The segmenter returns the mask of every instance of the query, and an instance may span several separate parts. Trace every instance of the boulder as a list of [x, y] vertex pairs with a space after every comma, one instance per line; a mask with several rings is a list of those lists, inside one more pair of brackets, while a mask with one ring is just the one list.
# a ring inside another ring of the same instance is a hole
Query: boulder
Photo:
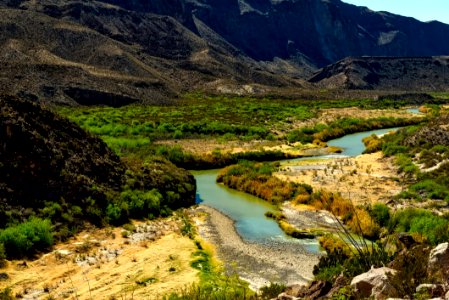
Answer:
[[431, 296], [432, 298], [439, 297], [443, 297], [445, 292], [445, 289], [443, 285], [439, 284], [421, 284], [416, 288], [416, 292], [418, 293], [422, 293], [425, 292]]
[[397, 292], [395, 288], [391, 285], [390, 280], [388, 274], [395, 274], [397, 271], [393, 269], [385, 267], [377, 268], [378, 269], [373, 268], [367, 272], [359, 275], [353, 278], [350, 286], [354, 288], [356, 293], [359, 298], [365, 298], [372, 297], [375, 299], [385, 299], [396, 296]]
[[308, 300], [322, 299], [328, 294], [332, 287], [331, 283], [324, 281], [317, 280], [312, 282], [308, 286], [298, 285], [294, 285], [287, 288], [285, 292], [279, 295], [276, 299], [280, 300], [281, 299], [310, 299]]
[[306, 286], [301, 284], [296, 284], [289, 286], [285, 291], [285, 292], [288, 296], [289, 295], [295, 296], [301, 293], [306, 290]]
[[446, 273], [449, 273], [449, 243], [448, 242], [440, 244], [433, 249], [431, 251], [429, 256], [428, 267], [430, 272], [435, 272], [442, 271]]

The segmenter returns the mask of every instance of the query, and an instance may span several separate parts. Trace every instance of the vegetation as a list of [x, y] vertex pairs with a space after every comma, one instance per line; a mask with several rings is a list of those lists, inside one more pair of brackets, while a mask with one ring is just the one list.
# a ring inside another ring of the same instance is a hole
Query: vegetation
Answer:
[[316, 115], [314, 110], [303, 104], [307, 102], [246, 98], [208, 97], [188, 95], [185, 100], [178, 101], [175, 106], [130, 106], [119, 108], [98, 107], [94, 108], [59, 108], [58, 112], [68, 117], [77, 123], [83, 128], [102, 137], [108, 137], [110, 144], [113, 148], [124, 150], [135, 150], [153, 141], [164, 139], [173, 139], [215, 136], [225, 140], [230, 139], [240, 139], [244, 140], [259, 139], [273, 139], [272, 128], [282, 129], [293, 122], [308, 119]]
[[218, 168], [237, 163], [241, 159], [261, 161], [276, 160], [286, 158], [282, 152], [273, 151], [254, 151], [247, 153], [231, 154], [218, 151], [203, 155], [199, 155], [187, 152], [178, 146], [158, 145], [156, 141], [170, 139], [213, 138], [223, 142], [231, 140], [280, 140], [292, 142], [300, 141], [305, 143], [323, 141], [357, 131], [416, 124], [419, 120], [384, 118], [366, 120], [350, 118], [341, 119], [329, 124], [319, 124], [311, 128], [294, 130], [296, 123], [315, 117], [319, 108], [359, 106], [367, 108], [380, 108], [393, 107], [394, 103], [387, 100], [378, 101], [366, 100], [310, 101], [286, 99], [235, 97], [211, 97], [198, 94], [190, 94], [177, 102], [175, 106], [130, 106], [119, 108], [100, 107], [58, 108], [58, 112], [72, 120], [88, 131], [99, 136], [120, 156], [136, 156], [142, 159], [156, 155], [163, 156], [178, 166], [190, 169]]
[[441, 124], [447, 124], [448, 119], [448, 115], [441, 115], [426, 125], [414, 126], [398, 131], [397, 134], [384, 136], [380, 142], [382, 150], [386, 156], [395, 156], [399, 169], [402, 173], [402, 179], [404, 184], [408, 186], [408, 189], [399, 195], [399, 198], [412, 199], [419, 201], [424, 201], [428, 199], [442, 200], [449, 201], [449, 183], [448, 179], [449, 171], [449, 137], [447, 132], [440, 127]]
[[[411, 203], [411, 207], [391, 211], [389, 207], [383, 204], [376, 204], [366, 210], [380, 227], [382, 240], [378, 240], [376, 247], [364, 247], [378, 250], [365, 252], [361, 255], [352, 251], [356, 246], [354, 242], [346, 243], [331, 236], [322, 237], [319, 241], [329, 254], [322, 258], [315, 271], [316, 278], [332, 281], [341, 273], [350, 278], [367, 270], [366, 266], [360, 269], [359, 259], [368, 256], [374, 259], [372, 263], [375, 267], [387, 264], [398, 272], [389, 279], [400, 297], [424, 299], [430, 298], [431, 294], [425, 292], [417, 293], [415, 288], [422, 283], [440, 283], [447, 282], [438, 274], [429, 273], [427, 262], [431, 247], [449, 240], [449, 214], [436, 214], [430, 208], [438, 207], [436, 203], [448, 202], [447, 161], [448, 156], [449, 136], [445, 127], [449, 117], [438, 110], [434, 110], [436, 117], [428, 123], [403, 129], [394, 134], [378, 138], [373, 136], [364, 140], [368, 152], [382, 150], [386, 156], [394, 156], [399, 169], [405, 190], [396, 199]], [[413, 245], [409, 242], [397, 243], [397, 234], [409, 234], [414, 240]], [[413, 207], [413, 202], [424, 202], [430, 203], [427, 209]], [[431, 202], [437, 199], [441, 202]]]
[[314, 274], [317, 279], [333, 282], [341, 273], [350, 278], [365, 272], [369, 270], [372, 266], [376, 267], [380, 267], [391, 261], [391, 256], [386, 250], [384, 245], [380, 243], [372, 243], [368, 244], [363, 241], [353, 237], [342, 226], [341, 231], [342, 238], [338, 238], [333, 235], [327, 235], [320, 238], [320, 243], [326, 251], [327, 255], [322, 257], [319, 262], [314, 268]]
[[411, 208], [406, 208], [408, 209], [401, 210], [395, 213], [388, 225], [391, 231], [400, 232], [406, 232], [419, 235], [421, 239], [432, 245], [436, 245], [439, 243], [445, 242], [449, 240], [449, 216], [443, 217], [438, 216], [427, 210]]
[[36, 218], [32, 218], [28, 221], [14, 226], [12, 226], [0, 231], [0, 242], [3, 246], [7, 258], [18, 258], [31, 255], [38, 251], [47, 250], [53, 243], [53, 236], [50, 220], [43, 220]]
[[[313, 206], [318, 209], [325, 209], [342, 218], [343, 222], [355, 233], [361, 234], [368, 238], [374, 239], [378, 237], [380, 228], [365, 208], [361, 207], [354, 208], [350, 200], [345, 199], [338, 194], [320, 190], [314, 192], [311, 186], [304, 184], [284, 181], [272, 175], [279, 168], [279, 163], [260, 163], [245, 161], [241, 161], [239, 164], [233, 165], [223, 169], [219, 174], [216, 181], [222, 183], [229, 187], [254, 195], [271, 203], [278, 205], [285, 201], [289, 201], [299, 204], [308, 204]], [[303, 237], [320, 234], [320, 233], [306, 232], [289, 227], [280, 217], [272, 216], [278, 219], [278, 222], [285, 231], [292, 236]]]
[[145, 157], [157, 155], [165, 157], [176, 165], [187, 169], [196, 170], [221, 168], [231, 164], [234, 164], [241, 160], [264, 161], [271, 161], [289, 158], [289, 156], [280, 151], [273, 151], [259, 150], [234, 153], [215, 151], [201, 155], [193, 154], [183, 150], [180, 146], [155, 145], [146, 149], [146, 153], [141, 152], [137, 155]]
[[180, 169], [161, 157], [149, 156], [144, 160], [133, 157], [119, 158], [99, 139], [89, 134], [71, 122], [36, 104], [11, 97], [0, 97], [1, 120], [0, 131], [6, 133], [1, 141], [0, 152], [0, 173], [5, 174], [0, 181], [0, 198], [3, 204], [0, 209], [0, 242], [3, 246], [8, 258], [18, 258], [31, 255], [49, 248], [55, 240], [64, 240], [80, 230], [88, 222], [98, 226], [126, 223], [130, 218], [152, 218], [168, 215], [173, 210], [194, 204], [196, 187], [193, 176], [185, 170]]
[[353, 133], [378, 129], [385, 128], [389, 128], [401, 126], [406, 126], [418, 123], [422, 121], [421, 119], [409, 119], [387, 118], [383, 117], [381, 118], [367, 119], [347, 118], [339, 119], [329, 124], [318, 124], [313, 127], [293, 130], [288, 133], [287, 138], [289, 142], [300, 142], [304, 143], [319, 142], [323, 142]]

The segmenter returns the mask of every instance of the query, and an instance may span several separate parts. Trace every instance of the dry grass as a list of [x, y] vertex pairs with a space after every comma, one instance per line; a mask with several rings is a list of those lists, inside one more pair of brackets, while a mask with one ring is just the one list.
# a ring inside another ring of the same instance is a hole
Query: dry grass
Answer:
[[[317, 167], [313, 169], [293, 169], [288, 166], [284, 166], [284, 171], [277, 173], [276, 176], [283, 180], [305, 183], [311, 185], [315, 190], [322, 189], [339, 193], [345, 198], [350, 199], [355, 205], [387, 201], [393, 196], [401, 191], [401, 185], [394, 179], [397, 175], [396, 169], [390, 160], [382, 158], [381, 152], [355, 157], [329, 161], [316, 161], [312, 163]], [[300, 163], [305, 166], [310, 165], [311, 161], [304, 161]]]
[[[8, 268], [1, 270], [9, 274], [10, 279], [0, 282], [0, 288], [11, 287], [15, 293], [23, 295], [36, 295], [36, 299], [45, 299], [50, 295], [56, 299], [156, 299], [169, 292], [177, 290], [187, 285], [198, 281], [198, 271], [191, 267], [192, 255], [197, 249], [193, 241], [174, 232], [169, 232], [156, 241], [142, 241], [134, 244], [121, 236], [122, 229], [117, 228], [111, 231], [105, 229], [81, 233], [67, 243], [57, 245], [56, 251], [45, 255], [36, 260], [27, 262], [27, 267], [17, 267], [18, 261], [10, 262]], [[106, 250], [118, 250], [118, 257], [108, 255]], [[95, 258], [89, 261], [88, 257]]]

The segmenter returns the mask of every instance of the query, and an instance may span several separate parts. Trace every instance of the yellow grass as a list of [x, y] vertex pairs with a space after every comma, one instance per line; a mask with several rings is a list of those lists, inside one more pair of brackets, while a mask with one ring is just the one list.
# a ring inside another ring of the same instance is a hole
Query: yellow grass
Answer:
[[[28, 267], [17, 267], [18, 261], [10, 262], [8, 268], [1, 271], [8, 273], [10, 279], [0, 282], [0, 288], [11, 287], [15, 293], [23, 294], [44, 289], [48, 292], [42, 293], [37, 299], [45, 299], [50, 295], [56, 299], [120, 299], [157, 299], [166, 294], [198, 281], [198, 271], [189, 266], [193, 259], [192, 255], [197, 249], [193, 241], [174, 232], [168, 233], [155, 242], [146, 241], [133, 244], [125, 243], [125, 239], [121, 235], [121, 229], [117, 228], [112, 231], [116, 237], [112, 238], [111, 233], [106, 230], [96, 230], [92, 232], [80, 234], [69, 242], [61, 244], [56, 247], [62, 253], [66, 250], [71, 251], [69, 255], [59, 254], [57, 250], [36, 260], [27, 262]], [[91, 255], [96, 254], [97, 262], [81, 266], [75, 262], [76, 256]], [[98, 254], [100, 249], [117, 249], [121, 251], [117, 258], [108, 259]], [[94, 246], [85, 253], [77, 253], [87, 241]]]
[[398, 181], [392, 179], [397, 176], [397, 169], [390, 160], [383, 158], [381, 152], [371, 154], [361, 155], [354, 158], [347, 158], [338, 160], [326, 161], [306, 161], [300, 163], [305, 165], [310, 164], [325, 166], [323, 169], [315, 170], [309, 170], [291, 171], [286, 165], [282, 166], [285, 171], [275, 174], [279, 179], [309, 184], [316, 190], [322, 189], [340, 194], [345, 198], [350, 199], [355, 205], [379, 202], [385, 202], [401, 191], [401, 187]]

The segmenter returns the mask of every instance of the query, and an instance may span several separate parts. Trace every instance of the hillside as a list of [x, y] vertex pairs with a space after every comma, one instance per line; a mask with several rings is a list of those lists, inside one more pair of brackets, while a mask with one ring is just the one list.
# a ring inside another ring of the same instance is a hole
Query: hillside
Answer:
[[440, 91], [447, 90], [449, 85], [449, 57], [408, 57], [404, 58], [384, 57], [360, 57], [358, 58], [346, 58], [334, 64], [325, 67], [312, 76], [309, 81], [320, 87], [331, 88], [335, 88], [383, 90]]
[[[406, 57], [448, 55], [449, 43], [445, 37], [449, 35], [449, 26], [439, 22], [423, 23], [416, 20], [387, 13], [380, 13], [334, 0], [330, 1], [293, 0], [275, 1], [195, 1], [191, 0], [161, 1], [127, 1], [115, 0], [93, 1], [57, 1], [1, 0], [0, 5], [0, 44], [3, 50], [0, 56], [0, 92], [14, 93], [31, 99], [70, 104], [101, 104], [120, 106], [136, 102], [153, 103], [165, 103], [183, 93], [194, 90], [231, 93], [266, 93], [271, 91], [315, 89], [307, 80], [318, 69], [349, 56], [385, 56]], [[410, 86], [418, 85], [417, 90], [423, 89], [427, 84], [421, 84], [421, 73], [429, 73], [428, 78], [433, 78], [441, 72], [440, 67], [432, 64], [419, 64], [410, 69], [406, 66], [410, 81], [395, 81], [389, 89], [408, 90]], [[331, 86], [339, 88], [366, 88], [366, 84], [340, 82], [336, 80]], [[392, 79], [396, 76], [395, 71], [380, 61], [381, 73]], [[443, 82], [435, 87], [444, 87]]]
[[[122, 223], [131, 218], [153, 217], [168, 213], [173, 209], [193, 204], [195, 200], [195, 182], [192, 175], [164, 160], [155, 158], [133, 167], [121, 161], [106, 145], [103, 141], [90, 135], [73, 123], [33, 103], [10, 96], [0, 96], [1, 115], [0, 124], [1, 140], [0, 155], [2, 159], [0, 165], [0, 198], [2, 205], [0, 212], [0, 228], [25, 221], [32, 217], [48, 219], [55, 225], [54, 230], [57, 238], [64, 239], [83, 227], [85, 220], [100, 226], [109, 223]], [[5, 242], [3, 234], [0, 230], [0, 242]], [[10, 255], [26, 254], [18, 252]]]

